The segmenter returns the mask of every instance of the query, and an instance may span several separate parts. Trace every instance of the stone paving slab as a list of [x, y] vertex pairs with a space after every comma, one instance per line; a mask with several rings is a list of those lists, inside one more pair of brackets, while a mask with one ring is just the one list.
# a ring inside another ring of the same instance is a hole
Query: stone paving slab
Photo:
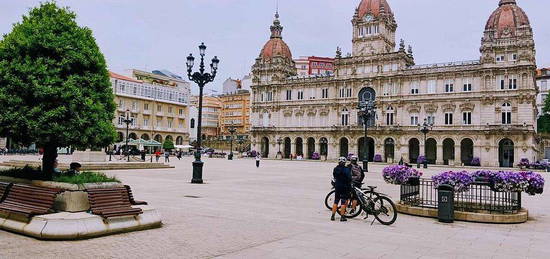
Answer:
[[[500, 225], [459, 222], [452, 224], [442, 224], [433, 219], [399, 214], [397, 221], [393, 226], [385, 226], [362, 219], [354, 219], [345, 223], [329, 221], [330, 212], [324, 208], [324, 197], [330, 189], [330, 181], [333, 163], [321, 163], [274, 161], [262, 161], [260, 169], [256, 168], [252, 159], [239, 159], [232, 161], [221, 159], [205, 159], [204, 178], [207, 184], [201, 185], [188, 184], [192, 176], [191, 158], [172, 159], [173, 169], [108, 171], [132, 187], [136, 200], [146, 200], [162, 214], [163, 228], [109, 236], [88, 240], [78, 241], [44, 242], [0, 230], [0, 258], [137, 258], [335, 258], [548, 258], [550, 234], [550, 195], [546, 193], [540, 196], [523, 195], [523, 206], [529, 209], [529, 222], [517, 225]], [[397, 199], [400, 187], [384, 183], [380, 175], [382, 165], [373, 165], [367, 176], [367, 183], [379, 186], [379, 190]], [[426, 170], [425, 176], [430, 176], [444, 169], [439, 167]], [[549, 182], [550, 178], [546, 173], [545, 177]]]

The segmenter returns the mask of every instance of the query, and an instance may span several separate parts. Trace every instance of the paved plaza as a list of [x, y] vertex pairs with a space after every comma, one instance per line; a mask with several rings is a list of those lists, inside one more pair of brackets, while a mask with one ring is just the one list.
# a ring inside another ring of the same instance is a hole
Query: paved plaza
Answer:
[[[162, 213], [164, 226], [159, 229], [108, 236], [89, 240], [60, 242], [41, 241], [0, 230], [0, 258], [250, 258], [548, 258], [550, 250], [546, 245], [550, 237], [550, 197], [549, 193], [534, 197], [523, 195], [524, 206], [530, 210], [530, 219], [527, 223], [516, 225], [499, 225], [458, 222], [451, 224], [443, 224], [434, 219], [399, 214], [397, 221], [393, 226], [384, 226], [371, 220], [353, 219], [345, 223], [329, 221], [330, 212], [324, 207], [323, 200], [329, 189], [333, 163], [298, 161], [262, 161], [259, 170], [252, 159], [239, 159], [232, 161], [221, 159], [205, 159], [204, 177], [206, 185], [190, 185], [192, 158], [187, 157], [179, 161], [172, 157], [173, 169], [124, 171], [109, 171], [109, 175], [115, 175], [125, 183], [131, 185], [137, 199], [147, 201]], [[399, 187], [384, 183], [380, 173], [384, 165], [371, 165], [371, 172], [367, 174], [367, 183], [379, 186], [379, 190], [390, 195], [394, 200], [398, 199]], [[434, 167], [424, 172], [427, 177], [446, 168]]]

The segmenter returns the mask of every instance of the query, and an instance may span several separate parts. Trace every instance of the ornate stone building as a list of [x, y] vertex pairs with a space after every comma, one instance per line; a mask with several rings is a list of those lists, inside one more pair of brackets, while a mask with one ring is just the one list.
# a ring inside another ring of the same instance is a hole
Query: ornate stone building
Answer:
[[[362, 0], [356, 10], [352, 20], [353, 31], [351, 55], [344, 57], [338, 47], [334, 65], [335, 75], [304, 77], [297, 76], [290, 49], [282, 39], [282, 29], [278, 14], [271, 29], [271, 39], [266, 43], [253, 67], [252, 126], [252, 148], [259, 151], [265, 156], [275, 158], [278, 150], [277, 140], [282, 139], [281, 151], [286, 158], [291, 154], [303, 154], [307, 159], [315, 151], [332, 159], [352, 153], [363, 156], [366, 143], [370, 161], [376, 153], [387, 161], [397, 161], [402, 158], [407, 162], [415, 162], [420, 155], [425, 155], [430, 163], [445, 164], [470, 164], [474, 157], [480, 158], [482, 166], [513, 166], [522, 158], [537, 159], [536, 120], [537, 116], [535, 74], [536, 69], [534, 40], [528, 17], [514, 0], [500, 0], [497, 8], [488, 19], [480, 48], [481, 56], [479, 60], [426, 65], [415, 65], [412, 47], [406, 48], [403, 40], [396, 46], [395, 34], [397, 26], [393, 12], [386, 0]], [[369, 121], [368, 140], [364, 140], [363, 121], [357, 116], [359, 103], [367, 100], [375, 100], [377, 117], [374, 121]], [[425, 119], [433, 124], [432, 132], [428, 133], [426, 144], [418, 126]]]

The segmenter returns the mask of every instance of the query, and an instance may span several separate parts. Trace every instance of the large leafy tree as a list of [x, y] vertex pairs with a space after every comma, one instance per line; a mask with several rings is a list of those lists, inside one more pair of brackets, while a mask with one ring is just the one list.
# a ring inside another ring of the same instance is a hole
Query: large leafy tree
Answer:
[[173, 141], [170, 139], [166, 139], [164, 143], [163, 144], [163, 149], [167, 150], [171, 150], [175, 148]]
[[540, 116], [537, 122], [538, 128], [538, 132], [541, 133], [550, 133], [550, 98], [546, 98], [544, 102], [544, 105], [542, 111], [543, 114]]
[[112, 121], [114, 117], [115, 105], [105, 59], [97, 45], [90, 29], [78, 26], [75, 14], [66, 8], [59, 8], [55, 3], [47, 2], [31, 10], [27, 16], [23, 16], [22, 22], [14, 24], [12, 32], [4, 36], [0, 43], [0, 136], [9, 137], [15, 142], [25, 145], [35, 143], [44, 149], [42, 169], [47, 178], [51, 178], [58, 147], [73, 146], [83, 149], [107, 146], [115, 140], [116, 134]]

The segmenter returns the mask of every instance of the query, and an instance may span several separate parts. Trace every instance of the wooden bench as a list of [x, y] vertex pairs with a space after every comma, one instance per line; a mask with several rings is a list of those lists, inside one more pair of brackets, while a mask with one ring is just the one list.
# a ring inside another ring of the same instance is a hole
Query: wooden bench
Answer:
[[15, 184], [10, 187], [4, 200], [0, 204], [0, 210], [11, 213], [21, 214], [29, 219], [33, 216], [47, 214], [51, 212], [56, 197], [60, 190], [58, 189], [39, 187], [19, 184]]
[[107, 218], [125, 216], [136, 216], [143, 213], [142, 208], [132, 208], [130, 200], [127, 189], [124, 187], [116, 187], [114, 188], [108, 188], [88, 189], [88, 198], [90, 205], [90, 209], [91, 213], [97, 215], [101, 216], [106, 219]]
[[132, 205], [148, 205], [148, 203], [144, 201], [138, 201], [134, 200], [133, 194], [130, 186], [126, 185], [123, 187], [125, 187], [129, 200]]
[[4, 199], [9, 190], [13, 184], [12, 183], [8, 183], [0, 182], [0, 201], [1, 203]]

